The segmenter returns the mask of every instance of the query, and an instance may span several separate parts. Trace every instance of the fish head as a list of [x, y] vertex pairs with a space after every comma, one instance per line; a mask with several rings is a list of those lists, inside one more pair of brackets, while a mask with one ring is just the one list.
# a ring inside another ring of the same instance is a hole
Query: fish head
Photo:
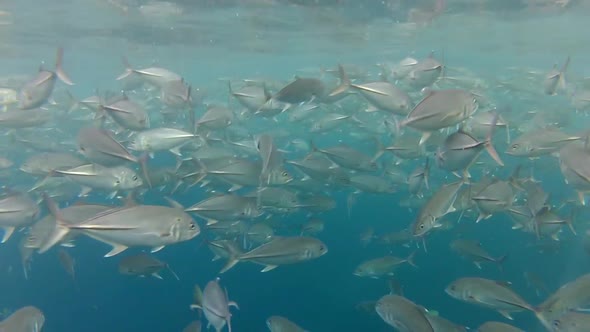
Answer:
[[534, 152], [534, 148], [531, 147], [531, 145], [525, 142], [513, 142], [508, 148], [505, 153], [514, 156], [527, 156]]
[[191, 216], [184, 212], [179, 209], [179, 214], [175, 218], [174, 222], [177, 226], [179, 230], [178, 240], [183, 241], [189, 240], [197, 236], [200, 232], [200, 227]]
[[319, 257], [327, 253], [328, 252], [328, 248], [327, 247], [323, 242], [319, 241], [314, 241], [315, 243], [309, 245], [305, 251], [304, 250], [304, 255], [305, 257], [310, 259]]
[[129, 190], [137, 188], [143, 186], [143, 181], [134, 170], [124, 167], [120, 167], [116, 175], [115, 187], [120, 190]]
[[445, 293], [454, 298], [459, 299], [461, 298], [461, 290], [459, 286], [456, 282], [454, 282], [450, 284], [445, 288]]
[[294, 180], [293, 176], [286, 170], [281, 168], [277, 170], [270, 173], [270, 184], [276, 185], [280, 185], [287, 184], [292, 181]]
[[353, 275], [360, 276], [358, 277], [363, 277], [369, 275], [369, 271], [362, 265], [356, 267], [353, 273]]
[[436, 218], [432, 215], [430, 213], [426, 213], [424, 216], [420, 216], [416, 221], [413, 227], [412, 228], [412, 232], [415, 237], [421, 237], [428, 233], [432, 228], [433, 230], [435, 223], [436, 225]]

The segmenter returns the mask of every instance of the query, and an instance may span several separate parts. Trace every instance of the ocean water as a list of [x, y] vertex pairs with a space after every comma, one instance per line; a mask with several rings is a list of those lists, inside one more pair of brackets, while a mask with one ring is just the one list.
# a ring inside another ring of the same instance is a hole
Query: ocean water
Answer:
[[[76, 154], [76, 134], [81, 126], [95, 124], [91, 119], [75, 119], [82, 111], [65, 112], [69, 105], [66, 90], [80, 100], [97, 92], [119, 94], [122, 85], [114, 79], [126, 69], [120, 58], [126, 57], [134, 68], [163, 67], [181, 75], [196, 90], [194, 111], [198, 119], [207, 104], [226, 104], [237, 116], [226, 132], [272, 133], [279, 148], [289, 150], [288, 141], [297, 138], [323, 148], [343, 143], [372, 155], [376, 149], [374, 138], [386, 146], [395, 141], [395, 135], [380, 127], [391, 114], [384, 112], [364, 113], [367, 102], [358, 95], [343, 100], [342, 112], [357, 116], [374, 130], [359, 129], [353, 120], [343, 127], [320, 134], [309, 133], [311, 122], [293, 123], [283, 114], [272, 119], [251, 114], [247, 119], [237, 119], [243, 108], [228, 94], [227, 80], [259, 79], [286, 85], [296, 76], [331, 79], [321, 68], [336, 68], [337, 64], [354, 65], [366, 72], [366, 77], [353, 81], [358, 84], [380, 80], [378, 63], [396, 63], [408, 56], [423, 60], [431, 54], [445, 66], [445, 76], [431, 89], [460, 86], [452, 77], [470, 82], [460, 87], [486, 98], [480, 110], [511, 109], [502, 116], [507, 120], [512, 140], [533, 127], [549, 127], [560, 121], [559, 130], [573, 135], [588, 129], [588, 114], [572, 105], [572, 99], [587, 88], [589, 44], [586, 37], [590, 2], [573, 0], [564, 7], [550, 1], [483, 0], [357, 1], [350, 0], [316, 1], [203, 1], [79, 0], [47, 1], [0, 1], [0, 78], [4, 87], [20, 91], [25, 80], [35, 75], [40, 64], [52, 71], [57, 47], [64, 47], [63, 68], [76, 84], [70, 87], [58, 81], [50, 99], [44, 105], [60, 117], [25, 132], [64, 144], [62, 150]], [[461, 277], [478, 277], [511, 282], [511, 288], [533, 306], [541, 303], [561, 285], [589, 272], [586, 232], [588, 215], [572, 187], [564, 182], [557, 153], [533, 159], [510, 156], [502, 128], [493, 141], [506, 166], [499, 168], [484, 151], [471, 170], [473, 183], [490, 176], [506, 181], [520, 164], [522, 177], [533, 176], [549, 195], [549, 204], [565, 219], [573, 209], [575, 235], [564, 225], [557, 241], [516, 229], [508, 213], [500, 212], [477, 224], [475, 207], [458, 222], [459, 212], [446, 215], [451, 227], [426, 236], [426, 251], [421, 239], [390, 246], [379, 244], [380, 235], [409, 227], [426, 201], [411, 209], [401, 205], [410, 195], [406, 185], [396, 185], [396, 192], [384, 194], [357, 193], [349, 214], [349, 197], [356, 189], [347, 186], [321, 190], [336, 201], [335, 208], [317, 214], [303, 208], [289, 213], [266, 212], [259, 220], [273, 219], [285, 227], [275, 229], [277, 235], [295, 236], [299, 225], [313, 216], [322, 220], [326, 228], [316, 236], [330, 249], [323, 257], [261, 273], [259, 264], [241, 263], [220, 276], [223, 260], [213, 261], [206, 242], [216, 237], [206, 229], [205, 220], [193, 215], [203, 231], [194, 239], [166, 247], [153, 255], [171, 266], [181, 280], [163, 270], [162, 279], [121, 275], [117, 266], [121, 257], [149, 250], [143, 247], [129, 249], [114, 257], [104, 258], [108, 245], [82, 235], [68, 251], [76, 261], [76, 282], [60, 266], [57, 247], [43, 254], [34, 254], [27, 280], [23, 275], [18, 244], [28, 234], [25, 226], [0, 247], [0, 307], [10, 312], [31, 304], [41, 310], [45, 317], [44, 332], [94, 331], [180, 331], [200, 315], [190, 308], [195, 284], [202, 286], [218, 277], [239, 310], [232, 308], [232, 331], [267, 331], [266, 320], [271, 315], [283, 315], [309, 331], [393, 331], [373, 310], [365, 311], [356, 306], [363, 301], [375, 301], [389, 293], [388, 278], [364, 278], [353, 275], [356, 266], [366, 260], [390, 254], [403, 258], [416, 251], [416, 268], [404, 264], [395, 270], [394, 279], [401, 284], [405, 298], [473, 331], [485, 321], [504, 321], [527, 331], [545, 331], [531, 312], [515, 313], [513, 323], [492, 310], [459, 301], [444, 293], [448, 284]], [[40, 152], [15, 139], [23, 129], [0, 128], [0, 154], [14, 163], [0, 179], [5, 191], [26, 192], [40, 179], [18, 170], [26, 158]], [[174, 192], [143, 187], [137, 196], [141, 204], [167, 205], [166, 196], [187, 207], [214, 194], [199, 185]], [[479, 269], [450, 249], [449, 244], [458, 237], [476, 240], [495, 257], [509, 255], [500, 271], [492, 262]], [[400, 160], [401, 167], [409, 173], [430, 155], [429, 187], [422, 190], [425, 197], [458, 178], [436, 166], [433, 149], [417, 160]], [[571, 62], [567, 70], [567, 88], [553, 97], [543, 94], [542, 79], [555, 63], [560, 66], [569, 55]], [[156, 101], [149, 101], [150, 127], [173, 126], [162, 118], [157, 88], [126, 92], [129, 97], [142, 99], [151, 94]], [[94, 191], [86, 197], [74, 197], [58, 202], [62, 208], [82, 201], [120, 206], [119, 200], [107, 198], [108, 192]], [[167, 152], [158, 152], [148, 163], [153, 168], [174, 165], [176, 159]], [[526, 271], [539, 276], [549, 291], [537, 294], [524, 277]], [[27, 193], [39, 203], [41, 217], [49, 214], [40, 192]], [[361, 244], [360, 235], [372, 227], [376, 237], [367, 247]], [[414, 104], [425, 96], [401, 82], [398, 86], [411, 93]], [[286, 160], [303, 159], [308, 151], [284, 154]], [[526, 205], [526, 195], [519, 191], [511, 205]], [[379, 160], [381, 166], [397, 160], [388, 151]], [[117, 136], [125, 146], [132, 135], [122, 132]], [[185, 117], [173, 124], [182, 129], [189, 129]], [[287, 169], [299, 179], [304, 176], [287, 164]], [[369, 174], [385, 177], [383, 168]], [[312, 191], [298, 190], [300, 196]]]

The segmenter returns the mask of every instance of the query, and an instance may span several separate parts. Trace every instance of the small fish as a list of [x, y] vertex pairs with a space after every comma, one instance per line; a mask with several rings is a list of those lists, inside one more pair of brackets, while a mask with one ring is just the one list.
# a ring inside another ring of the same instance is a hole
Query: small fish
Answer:
[[248, 252], [230, 257], [226, 265], [220, 273], [226, 272], [239, 262], [249, 261], [266, 266], [261, 272], [268, 272], [280, 265], [300, 263], [309, 260], [318, 258], [328, 252], [328, 248], [324, 243], [317, 239], [309, 237], [274, 237], [272, 240]]
[[482, 278], [461, 278], [452, 282], [445, 290], [447, 294], [456, 299], [495, 310], [508, 319], [512, 320], [511, 313], [526, 310], [536, 313], [536, 310], [511, 289], [509, 288], [509, 284]]
[[308, 332], [293, 322], [286, 318], [281, 316], [271, 316], [266, 319], [266, 324], [270, 332]]
[[479, 326], [476, 330], [476, 332], [525, 332], [525, 331], [508, 324], [502, 322], [488, 321]]
[[171, 268], [168, 264], [159, 260], [153, 256], [145, 253], [141, 253], [139, 254], [125, 257], [119, 261], [118, 269], [121, 274], [130, 275], [134, 275], [144, 277], [150, 275], [161, 280], [162, 278], [159, 273], [161, 270], [166, 269], [178, 280], [180, 280], [178, 276]]

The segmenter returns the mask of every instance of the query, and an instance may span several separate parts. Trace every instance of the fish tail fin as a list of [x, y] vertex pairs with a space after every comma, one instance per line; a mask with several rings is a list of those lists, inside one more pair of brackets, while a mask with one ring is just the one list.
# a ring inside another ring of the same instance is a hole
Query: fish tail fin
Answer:
[[175, 271], [171, 268], [169, 264], [166, 264], [166, 267], [171, 274], [175, 277], [175, 279], [179, 281], [180, 280], [178, 276]]
[[560, 71], [560, 75], [558, 85], [560, 89], [565, 90], [566, 88], [566, 81], [565, 74], [568, 68], [570, 61], [570, 56], [568, 56], [562, 67]]
[[503, 264], [508, 257], [508, 254], [504, 254], [506, 255], [501, 256], [496, 259], [495, 258], [495, 263], [496, 263], [500, 272], [503, 272]]
[[350, 88], [351, 84], [351, 82], [342, 65], [340, 63], [338, 66], [340, 81], [340, 85], [333, 90], [333, 91], [329, 93], [329, 97], [335, 96], [341, 94], [345, 92]]
[[495, 113], [490, 129], [488, 133], [485, 141], [485, 145], [484, 145], [488, 153], [497, 164], [501, 166], [504, 166], [504, 164], [495, 148], [494, 147], [492, 143], [492, 138], [495, 131], [499, 116], [499, 114]]
[[74, 84], [67, 74], [65, 72], [63, 69], [62, 65], [63, 55], [63, 48], [59, 47], [57, 51], [56, 63], [56, 67], [55, 72], [57, 76], [60, 80], [66, 84], [71, 86], [74, 85]]
[[545, 318], [543, 310], [539, 307], [533, 307], [533, 312], [538, 321], [549, 331], [553, 330], [553, 327], [551, 323]]
[[418, 268], [418, 266], [416, 265], [414, 260], [417, 250], [414, 250], [406, 259], [407, 263], [416, 268]]
[[577, 209], [574, 207], [573, 207], [568, 218], [565, 219], [565, 222], [568, 226], [572, 233], [576, 236], [577, 236], [577, 233], [573, 225], [574, 220], [575, 220]]
[[220, 270], [219, 274], [225, 273], [226, 272], [236, 265], [239, 261], [236, 256], [232, 255], [230, 255], [230, 256], [224, 267]]
[[69, 232], [69, 227], [65, 224], [63, 215], [56, 203], [46, 194], [42, 194], [49, 210], [56, 220], [55, 227], [52, 231], [49, 236], [42, 245], [39, 249], [39, 253], [44, 253], [65, 237]]
[[152, 184], [149, 175], [148, 163], [149, 157], [149, 153], [145, 152], [137, 159], [143, 176], [147, 183], [150, 189], [152, 188]]
[[115, 79], [117, 80], [121, 80], [131, 75], [134, 71], [129, 62], [126, 56], [122, 56], [122, 61], [125, 67], [125, 71], [120, 75]]

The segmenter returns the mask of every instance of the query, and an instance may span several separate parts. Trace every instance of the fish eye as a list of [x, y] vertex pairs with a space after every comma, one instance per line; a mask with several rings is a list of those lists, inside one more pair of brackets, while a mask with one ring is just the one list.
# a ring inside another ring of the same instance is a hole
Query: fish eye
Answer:
[[133, 181], [137, 181], [138, 179], [138, 177], [137, 176], [133, 176], [132, 179]]
[[519, 148], [520, 145], [518, 144], [513, 144], [511, 148], [514, 150], [515, 149]]
[[425, 228], [425, 226], [423, 223], [419, 225], [419, 227], [421, 230]]
[[457, 290], [456, 289], [456, 286], [454, 285], [453, 285], [449, 288], [453, 291]]
[[192, 230], [195, 230], [196, 229], [196, 225], [195, 224], [191, 222], [189, 227], [191, 231]]
[[553, 326], [556, 327], [560, 327], [560, 323], [561, 324], [559, 320], [554, 320], [553, 322]]
[[115, 182], [116, 184], [120, 184], [120, 180], [116, 180]]
[[285, 171], [283, 171], [282, 174], [283, 177], [288, 177], [289, 174]]

